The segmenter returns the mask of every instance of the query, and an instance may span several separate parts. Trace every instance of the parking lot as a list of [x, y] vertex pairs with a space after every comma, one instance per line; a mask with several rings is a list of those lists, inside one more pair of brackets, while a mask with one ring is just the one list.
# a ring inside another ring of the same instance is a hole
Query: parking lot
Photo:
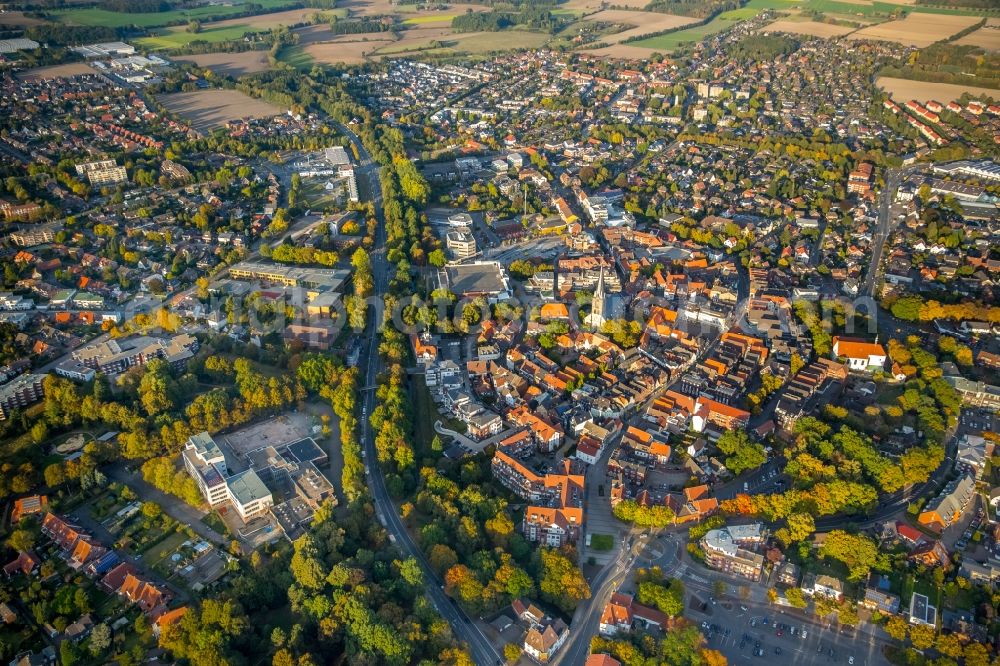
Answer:
[[[719, 605], [709, 607], [709, 619], [701, 620], [708, 642], [707, 647], [718, 650], [726, 656], [730, 664], [747, 664], [766, 663], [827, 665], [832, 664], [847, 664], [851, 666], [874, 666], [888, 663], [881, 654], [879, 643], [863, 632], [844, 633], [836, 628], [808, 623], [787, 616], [779, 611], [764, 615], [752, 608], [734, 602], [731, 610]], [[696, 621], [701, 614], [691, 614]]]

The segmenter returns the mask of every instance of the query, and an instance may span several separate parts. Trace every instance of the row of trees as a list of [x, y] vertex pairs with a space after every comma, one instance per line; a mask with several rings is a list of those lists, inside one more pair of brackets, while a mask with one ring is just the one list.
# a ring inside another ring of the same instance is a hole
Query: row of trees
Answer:
[[935, 320], [970, 321], [985, 321], [995, 324], [1000, 322], [1000, 306], [988, 306], [972, 302], [966, 302], [951, 304], [942, 303], [936, 300], [925, 300], [919, 295], [909, 293], [888, 304], [893, 315], [898, 318], [908, 321], [914, 321], [927, 322]]
[[300, 247], [287, 243], [283, 243], [273, 248], [265, 242], [261, 247], [261, 256], [279, 263], [330, 266], [336, 265], [339, 260], [339, 255], [333, 251], [319, 249], [312, 247]]

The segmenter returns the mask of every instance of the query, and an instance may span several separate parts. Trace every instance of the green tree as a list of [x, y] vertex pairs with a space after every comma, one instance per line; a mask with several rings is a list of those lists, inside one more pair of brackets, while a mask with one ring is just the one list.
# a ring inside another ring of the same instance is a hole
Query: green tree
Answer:
[[717, 448], [726, 456], [725, 465], [734, 475], [738, 475], [744, 471], [758, 467], [768, 460], [763, 446], [751, 440], [745, 430], [728, 430], [718, 439]]
[[870, 570], [879, 563], [879, 553], [877, 544], [867, 537], [860, 535], [855, 535], [839, 530], [829, 532], [818, 553], [823, 557], [830, 557], [844, 563], [849, 569], [849, 580], [858, 581], [866, 578]]
[[889, 636], [898, 641], [905, 641], [908, 635], [909, 629], [909, 625], [905, 620], [898, 616], [892, 616], [887, 621], [884, 627]]
[[15, 529], [10, 535], [7, 540], [7, 545], [11, 548], [18, 551], [29, 551], [34, 547], [36, 540], [34, 532], [26, 529]]
[[92, 655], [97, 657], [110, 647], [111, 643], [111, 631], [108, 625], [102, 622], [94, 626], [90, 634], [88, 642], [89, 649]]
[[569, 613], [582, 601], [590, 598], [591, 593], [589, 585], [577, 565], [557, 550], [546, 548], [540, 548], [536, 553], [539, 572], [539, 588], [543, 599]]

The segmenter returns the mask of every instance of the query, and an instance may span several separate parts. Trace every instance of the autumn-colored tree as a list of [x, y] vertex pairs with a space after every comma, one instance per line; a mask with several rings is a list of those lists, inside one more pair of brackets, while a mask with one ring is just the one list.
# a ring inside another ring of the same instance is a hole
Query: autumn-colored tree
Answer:
[[703, 666], [727, 666], [728, 662], [727, 658], [720, 652], [713, 649], [703, 648], [700, 653]]
[[909, 633], [911, 643], [917, 650], [925, 650], [931, 647], [935, 641], [935, 632], [934, 628], [926, 625], [915, 625], [910, 628]]

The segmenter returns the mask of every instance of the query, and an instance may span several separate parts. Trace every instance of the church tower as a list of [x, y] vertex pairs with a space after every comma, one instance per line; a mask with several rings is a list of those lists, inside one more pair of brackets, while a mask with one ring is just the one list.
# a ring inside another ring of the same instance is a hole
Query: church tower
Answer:
[[602, 265], [597, 285], [593, 296], [591, 313], [588, 317], [588, 324], [595, 328], [599, 328], [605, 323], [606, 295], [604, 272], [604, 267]]

